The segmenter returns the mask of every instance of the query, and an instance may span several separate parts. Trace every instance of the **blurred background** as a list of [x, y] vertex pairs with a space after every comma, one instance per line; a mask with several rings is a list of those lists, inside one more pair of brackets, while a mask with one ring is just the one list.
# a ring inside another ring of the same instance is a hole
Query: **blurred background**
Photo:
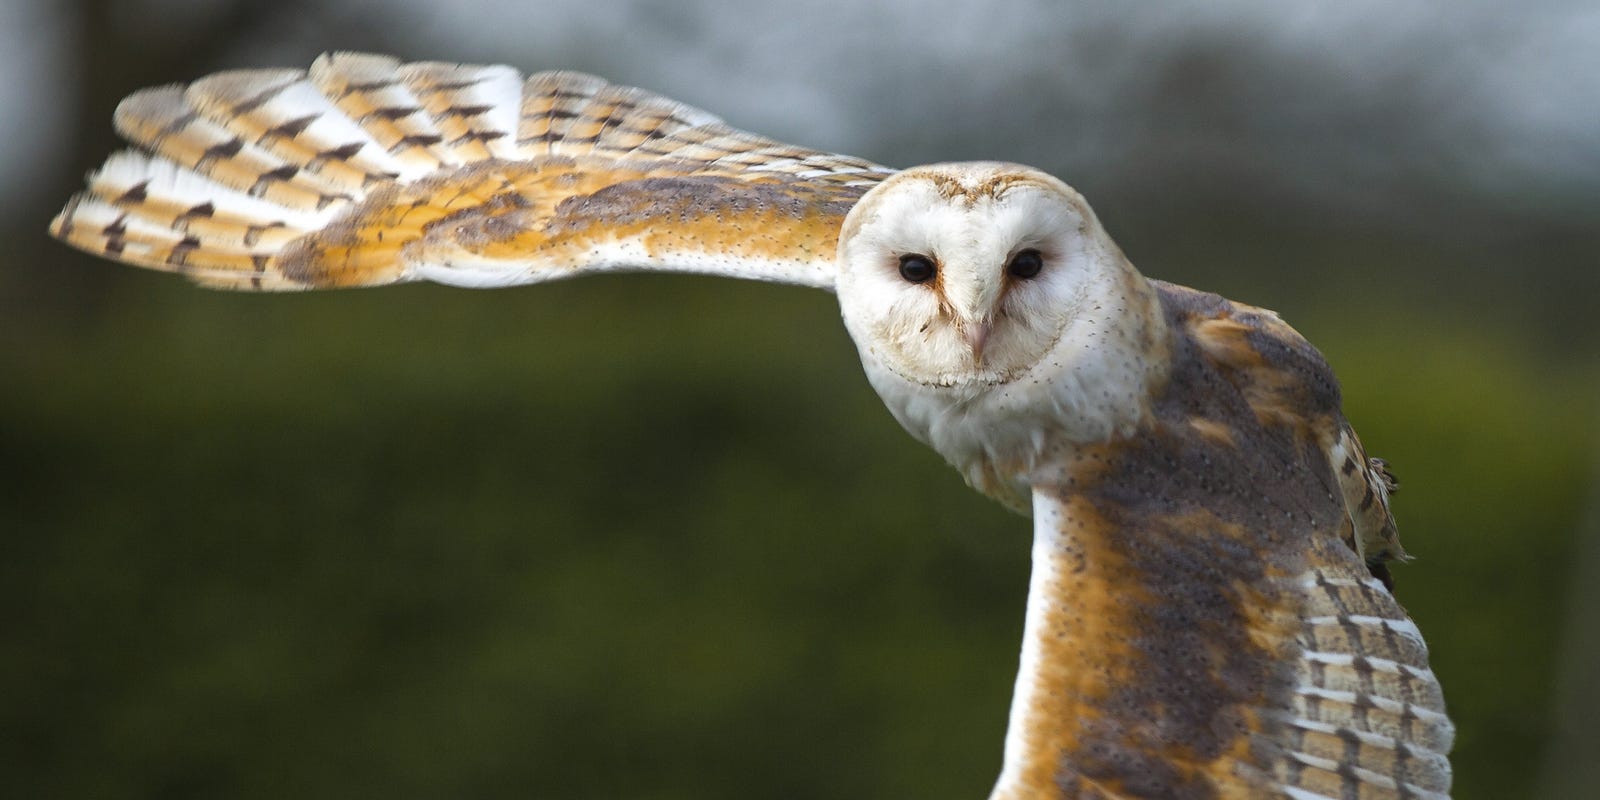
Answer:
[[1404, 484], [1395, 506], [1414, 563], [1397, 570], [1398, 594], [1424, 630], [1460, 732], [1455, 757], [1459, 798], [1590, 797], [1600, 788], [1600, 89], [1600, 7], [1586, 0], [1358, 2], [1059, 3], [470, 1], [0, 0], [0, 471], [0, 793], [10, 797], [280, 798], [284, 797], [971, 798], [984, 796], [997, 773], [1027, 589], [1028, 524], [964, 488], [958, 476], [899, 430], [866, 384], [829, 294], [692, 277], [622, 276], [484, 293], [425, 286], [300, 296], [232, 296], [80, 256], [45, 237], [47, 221], [116, 143], [109, 123], [116, 100], [135, 89], [241, 66], [305, 66], [323, 50], [365, 48], [403, 57], [583, 69], [711, 109], [739, 127], [896, 166], [978, 157], [1032, 163], [1077, 186], [1143, 272], [1278, 310], [1329, 355], [1368, 449], [1391, 460]]

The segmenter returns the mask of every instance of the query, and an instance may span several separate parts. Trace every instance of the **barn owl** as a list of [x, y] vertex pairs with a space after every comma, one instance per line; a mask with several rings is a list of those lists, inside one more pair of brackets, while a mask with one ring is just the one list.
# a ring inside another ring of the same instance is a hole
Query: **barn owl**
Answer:
[[1020, 661], [994, 798], [1445, 798], [1453, 731], [1421, 635], [1391, 594], [1387, 561], [1404, 557], [1387, 503], [1393, 483], [1382, 461], [1368, 457], [1341, 411], [1339, 387], [1319, 352], [1272, 312], [1142, 276], [1126, 259], [1079, 193], [1036, 168], [1000, 162], [934, 164], [899, 171], [738, 131], [707, 112], [571, 71], [522, 76], [510, 67], [409, 63], [375, 55], [333, 54], [302, 70], [241, 70], [132, 94], [116, 109], [115, 127], [135, 147], [112, 156], [51, 224], [54, 236], [91, 253], [234, 290], [296, 290], [426, 281], [469, 287], [510, 286], [624, 269], [704, 273], [834, 290], [868, 379], [902, 427], [942, 455], [974, 488], [1033, 519], [1033, 560]]

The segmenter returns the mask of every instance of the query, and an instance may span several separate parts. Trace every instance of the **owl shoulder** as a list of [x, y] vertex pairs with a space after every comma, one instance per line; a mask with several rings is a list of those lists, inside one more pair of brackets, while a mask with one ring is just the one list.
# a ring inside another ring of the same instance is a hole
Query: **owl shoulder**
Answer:
[[1172, 335], [1173, 370], [1168, 394], [1185, 403], [1203, 402], [1201, 398], [1227, 386], [1240, 395], [1258, 420], [1303, 426], [1323, 423], [1340, 414], [1341, 390], [1332, 369], [1318, 349], [1272, 311], [1227, 299], [1219, 295], [1153, 280]]

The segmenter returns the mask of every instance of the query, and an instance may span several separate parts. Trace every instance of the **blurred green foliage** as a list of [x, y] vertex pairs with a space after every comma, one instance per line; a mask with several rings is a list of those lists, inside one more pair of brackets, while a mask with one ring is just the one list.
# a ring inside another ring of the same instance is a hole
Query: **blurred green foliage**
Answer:
[[[880, 797], [971, 798], [985, 794], [997, 771], [1027, 587], [1028, 524], [968, 490], [935, 454], [903, 435], [866, 384], [831, 297], [823, 293], [691, 278], [624, 276], [482, 294], [427, 286], [277, 298], [216, 294], [116, 267], [93, 268], [103, 292], [97, 313], [74, 320], [23, 310], [0, 338], [0, 510], [9, 530], [1, 540], [0, 771], [12, 797]], [[1360, 296], [1327, 296], [1320, 304], [1279, 309], [1326, 352], [1345, 382], [1347, 409], [1371, 451], [1393, 460], [1404, 484], [1396, 507], [1414, 564], [1397, 570], [1400, 596], [1426, 633], [1458, 727], [1458, 798], [1520, 797], [1544, 747], [1568, 561], [1591, 477], [1600, 373], [1594, 360], [1552, 350], [1479, 318], [1435, 316]]]
[[[835, 118], [859, 137], [799, 141], [900, 164], [971, 156], [1032, 162], [1083, 189], [1137, 265], [1151, 274], [1279, 310], [1328, 355], [1345, 384], [1346, 408], [1370, 451], [1392, 460], [1404, 484], [1395, 506], [1414, 564], [1396, 569], [1400, 597], [1426, 634], [1458, 728], [1456, 798], [1583, 797], [1584, 765], [1600, 708], [1559, 693], [1600, 660], [1573, 631], [1600, 614], [1577, 590], [1580, 526], [1600, 524], [1600, 344], [1593, 321], [1600, 274], [1585, 163], [1480, 106], [1481, 74], [1512, 87], [1548, 9], [1459, 9], [1440, 27], [1427, 8], [1384, 12], [1382, 35], [1353, 48], [1333, 20], [1295, 10], [1290, 39], [1264, 37], [1255, 11], [1217, 17], [1061, 3], [1029, 12], [1034, 39], [953, 47], [906, 18], [840, 37], [839, 14], [799, 16], [788, 5], [628, 4], [589, 17], [536, 3], [520, 15], [548, 25], [467, 24], [510, 45], [369, 4], [242, 0], [195, 5], [178, 25], [135, 2], [36, 2], [62, 22], [29, 40], [58, 59], [36, 68], [17, 120], [65, 120], [56, 164], [29, 138], [9, 143], [41, 166], [0, 226], [0, 714], [0, 798], [281, 798], [285, 797], [982, 798], [997, 774], [1028, 583], [1028, 524], [972, 492], [931, 452], [901, 433], [865, 382], [832, 300], [824, 293], [693, 278], [630, 275], [483, 294], [428, 286], [276, 298], [224, 295], [82, 257], [42, 238], [47, 217], [114, 144], [109, 112], [128, 91], [244, 64], [304, 64], [324, 48], [581, 68], [679, 95], [784, 139], [752, 110], [787, 104], [781, 119]], [[1560, 163], [1571, 187], [1495, 176], [1507, 153]], [[1528, 82], [1534, 105], [1553, 109], [1582, 83]], [[1551, 751], [1559, 716], [1591, 728]], [[791, 44], [761, 34], [780, 19]]]

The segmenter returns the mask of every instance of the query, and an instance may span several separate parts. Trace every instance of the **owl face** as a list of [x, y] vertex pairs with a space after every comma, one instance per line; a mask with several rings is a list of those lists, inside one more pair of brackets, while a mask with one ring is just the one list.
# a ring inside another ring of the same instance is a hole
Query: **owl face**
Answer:
[[1099, 227], [1080, 196], [1062, 182], [1033, 168], [1001, 163], [955, 163], [915, 168], [895, 175], [868, 192], [847, 216], [840, 236], [838, 292], [846, 324], [864, 355], [908, 381], [930, 387], [970, 387], [1010, 383], [1025, 374], [1052, 350], [1077, 311], [1104, 255]]

